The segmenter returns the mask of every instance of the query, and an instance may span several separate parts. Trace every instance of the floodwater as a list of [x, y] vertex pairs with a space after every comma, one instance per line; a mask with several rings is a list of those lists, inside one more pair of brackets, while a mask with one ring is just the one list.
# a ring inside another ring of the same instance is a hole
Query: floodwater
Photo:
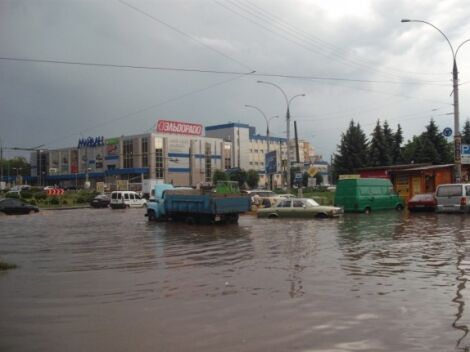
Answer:
[[347, 214], [341, 219], [311, 220], [259, 220], [252, 216], [242, 216], [238, 225], [201, 226], [167, 223], [147, 223], [143, 209], [112, 210], [108, 209], [82, 209], [66, 211], [44, 211], [34, 216], [0, 216], [0, 258], [19, 267], [0, 274], [0, 351], [296, 351], [325, 352], [362, 351], [465, 351], [470, 345], [468, 327], [470, 322], [468, 276], [470, 269], [470, 215], [398, 213], [394, 211], [370, 214]]

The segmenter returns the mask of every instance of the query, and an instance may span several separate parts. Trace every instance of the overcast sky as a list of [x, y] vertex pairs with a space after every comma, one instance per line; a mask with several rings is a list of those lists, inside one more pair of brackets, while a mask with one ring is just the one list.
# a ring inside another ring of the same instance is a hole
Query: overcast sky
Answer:
[[[49, 148], [76, 146], [79, 137], [102, 136], [106, 138], [152, 131], [158, 119], [180, 120], [208, 125], [232, 122], [250, 123], [263, 134], [267, 126], [261, 114], [244, 104], [257, 105], [268, 117], [280, 115], [271, 121], [272, 135], [285, 136], [285, 100], [281, 92], [272, 86], [256, 83], [260, 80], [273, 82], [282, 88], [289, 98], [298, 94], [307, 94], [292, 101], [291, 116], [298, 123], [299, 137], [310, 140], [318, 154], [329, 160], [351, 119], [358, 121], [369, 136], [377, 120], [387, 120], [393, 129], [400, 123], [406, 139], [422, 132], [432, 116], [440, 128], [453, 127], [452, 104], [452, 53], [443, 36], [431, 26], [419, 23], [399, 23], [402, 18], [425, 20], [440, 28], [455, 47], [470, 37], [470, 3], [466, 1], [369, 1], [353, 0], [268, 1], [248, 0], [150, 1], [133, 0], [85, 1], [0, 0], [0, 138], [4, 148], [43, 146]], [[470, 67], [470, 43], [459, 51], [457, 59], [460, 74], [461, 126], [470, 116]], [[62, 64], [57, 61], [113, 65], [115, 67]], [[56, 61], [52, 63], [6, 60], [6, 58]], [[4, 155], [8, 158], [19, 153], [7, 150]], [[188, 70], [158, 70], [154, 68], [171, 68]]]

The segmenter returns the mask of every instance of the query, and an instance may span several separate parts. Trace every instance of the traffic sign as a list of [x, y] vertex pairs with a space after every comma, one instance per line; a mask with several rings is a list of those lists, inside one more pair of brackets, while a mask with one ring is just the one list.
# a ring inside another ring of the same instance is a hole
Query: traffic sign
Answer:
[[449, 137], [451, 136], [453, 132], [451, 128], [450, 127], [446, 127], [446, 129], [445, 127], [442, 133], [445, 137]]
[[308, 169], [308, 173], [310, 177], [314, 177], [317, 174], [318, 170], [318, 169], [312, 166]]

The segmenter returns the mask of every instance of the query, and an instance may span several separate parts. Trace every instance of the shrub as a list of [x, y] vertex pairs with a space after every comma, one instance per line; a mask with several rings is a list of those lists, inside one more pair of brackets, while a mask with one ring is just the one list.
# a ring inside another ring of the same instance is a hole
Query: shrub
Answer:
[[62, 205], [68, 205], [68, 201], [65, 199], [62, 200]]
[[49, 197], [48, 200], [50, 204], [55, 205], [59, 205], [59, 203], [60, 203], [58, 198], [56, 197]]
[[13, 198], [17, 199], [21, 198], [19, 193], [15, 192], [11, 192], [13, 193], [6, 193], [5, 196], [7, 198]]
[[76, 203], [78, 204], [82, 203], [86, 203], [86, 201], [84, 197], [80, 196], [79, 195], [76, 199]]
[[47, 194], [45, 192], [41, 191], [37, 192], [35, 192], [33, 193], [33, 197], [37, 200], [45, 200], [47, 198]]
[[16, 265], [7, 263], [5, 262], [0, 261], [0, 271], [11, 269], [17, 268], [16, 267]]
[[25, 191], [21, 191], [21, 196], [22, 198], [29, 199], [33, 197], [33, 193], [32, 192], [28, 190], [23, 190]]
[[28, 202], [32, 205], [37, 205], [37, 203], [36, 199], [32, 199]]

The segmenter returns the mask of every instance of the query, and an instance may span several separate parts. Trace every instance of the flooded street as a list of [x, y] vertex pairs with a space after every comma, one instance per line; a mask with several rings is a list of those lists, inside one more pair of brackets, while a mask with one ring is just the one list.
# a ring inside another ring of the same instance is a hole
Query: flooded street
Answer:
[[119, 210], [82, 209], [62, 211], [44, 211], [36, 215], [0, 217], [0, 258], [19, 267], [0, 274], [0, 351], [309, 351], [313, 352], [374, 351], [464, 351], [470, 345], [467, 273], [470, 269], [470, 215], [416, 214], [389, 212], [370, 214], [347, 214], [341, 219], [311, 220], [259, 220], [252, 216], [241, 216], [239, 225], [219, 226], [196, 226], [168, 223], [147, 223], [143, 209]]

